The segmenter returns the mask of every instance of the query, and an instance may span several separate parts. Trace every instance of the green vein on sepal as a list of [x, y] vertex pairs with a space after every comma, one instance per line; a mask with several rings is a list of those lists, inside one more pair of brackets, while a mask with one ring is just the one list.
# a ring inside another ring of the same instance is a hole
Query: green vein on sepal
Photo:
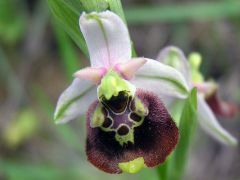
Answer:
[[76, 101], [83, 97], [84, 96], [93, 88], [95, 87], [93, 86], [91, 86], [82, 93], [79, 95], [73, 98], [61, 106], [59, 110], [57, 112], [54, 118], [55, 123], [60, 123], [60, 119], [63, 117], [65, 112], [69, 107], [70, 106]]
[[189, 93], [189, 91], [187, 87], [182, 84], [178, 81], [167, 77], [154, 76], [150, 75], [144, 75], [138, 74], [137, 77], [149, 79], [156, 79], [163, 80], [167, 82], [171, 82], [173, 84], [179, 89], [181, 93], [187, 96]]

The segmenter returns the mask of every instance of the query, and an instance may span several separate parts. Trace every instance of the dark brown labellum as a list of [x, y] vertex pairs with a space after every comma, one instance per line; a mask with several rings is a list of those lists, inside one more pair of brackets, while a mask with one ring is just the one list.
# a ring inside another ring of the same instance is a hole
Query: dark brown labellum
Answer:
[[[114, 109], [123, 109], [126, 105], [126, 110], [121, 114], [116, 114], [109, 111], [108, 116], [112, 117], [113, 123], [109, 131], [105, 131], [100, 127], [91, 128], [90, 124], [92, 115], [100, 102], [98, 101], [94, 102], [90, 107], [87, 114], [87, 138], [86, 151], [88, 159], [93, 165], [108, 173], [122, 173], [121, 169], [119, 169], [118, 164], [122, 162], [127, 162], [143, 156], [145, 165], [149, 167], [153, 167], [163, 163], [166, 158], [172, 151], [175, 147], [178, 141], [178, 129], [168, 112], [159, 98], [153, 93], [137, 89], [136, 93], [134, 98], [138, 98], [140, 101], [148, 111], [147, 115], [141, 119], [141, 123], [137, 122], [139, 119], [138, 114], [131, 110], [123, 93], [118, 101], [117, 97], [116, 99], [106, 102]], [[124, 102], [120, 105], [117, 105], [116, 102]], [[125, 137], [128, 138], [129, 141], [125, 141]]]

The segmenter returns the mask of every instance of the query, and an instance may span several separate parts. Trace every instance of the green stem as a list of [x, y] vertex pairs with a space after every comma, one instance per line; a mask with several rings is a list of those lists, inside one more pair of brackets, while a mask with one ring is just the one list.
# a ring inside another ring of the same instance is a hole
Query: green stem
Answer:
[[183, 177], [187, 163], [190, 147], [192, 138], [194, 135], [196, 124], [196, 117], [197, 109], [196, 111], [197, 106], [196, 93], [197, 93], [196, 89], [193, 89], [187, 100], [185, 101], [183, 109], [179, 120], [179, 111], [181, 111], [182, 107], [182, 102], [176, 102], [177, 105], [172, 115], [176, 121], [179, 121], [179, 137], [179, 141], [175, 150], [168, 158], [165, 162], [164, 164], [160, 165], [157, 169], [158, 174], [160, 180], [179, 180]]
[[164, 163], [157, 168], [157, 172], [158, 174], [159, 180], [167, 180], [168, 178], [168, 171], [169, 163], [169, 159], [167, 159]]

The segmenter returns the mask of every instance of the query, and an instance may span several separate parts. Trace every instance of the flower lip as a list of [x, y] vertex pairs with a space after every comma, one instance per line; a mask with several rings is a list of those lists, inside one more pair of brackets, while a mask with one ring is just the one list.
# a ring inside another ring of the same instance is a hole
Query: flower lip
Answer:
[[[155, 94], [138, 89], [136, 92], [135, 96], [139, 98], [149, 110], [148, 114], [142, 124], [138, 126], [133, 128], [133, 133], [131, 133], [130, 125], [122, 130], [121, 135], [113, 131], [106, 132], [101, 130], [101, 128], [92, 128], [88, 125], [91, 120], [91, 115], [96, 107], [99, 105], [99, 101], [94, 102], [90, 107], [87, 114], [87, 144], [86, 149], [88, 160], [95, 166], [104, 171], [108, 173], [121, 173], [123, 169], [119, 168], [119, 163], [128, 162], [132, 161], [140, 157], [144, 158], [144, 164], [148, 167], [153, 167], [158, 165], [163, 162], [170, 153], [174, 148], [178, 141], [178, 130], [174, 122], [171, 118], [166, 109], [163, 105], [160, 100]], [[119, 130], [126, 124], [122, 123], [117, 126]], [[128, 143], [124, 143], [124, 138], [128, 138]], [[131, 134], [133, 134], [134, 141], [131, 142]], [[123, 143], [122, 146], [117, 140], [117, 139]], [[120, 121], [118, 120], [114, 119], [114, 121]], [[130, 131], [129, 133], [127, 129]]]

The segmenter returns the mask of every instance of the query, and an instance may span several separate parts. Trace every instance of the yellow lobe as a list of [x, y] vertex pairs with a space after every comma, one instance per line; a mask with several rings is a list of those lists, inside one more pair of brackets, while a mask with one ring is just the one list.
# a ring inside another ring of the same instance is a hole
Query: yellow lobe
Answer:
[[143, 168], [147, 166], [144, 164], [144, 160], [143, 157], [138, 157], [140, 158], [137, 158], [131, 161], [127, 162], [123, 162], [118, 164], [119, 168], [124, 172], [130, 173], [133, 174], [138, 172]]

